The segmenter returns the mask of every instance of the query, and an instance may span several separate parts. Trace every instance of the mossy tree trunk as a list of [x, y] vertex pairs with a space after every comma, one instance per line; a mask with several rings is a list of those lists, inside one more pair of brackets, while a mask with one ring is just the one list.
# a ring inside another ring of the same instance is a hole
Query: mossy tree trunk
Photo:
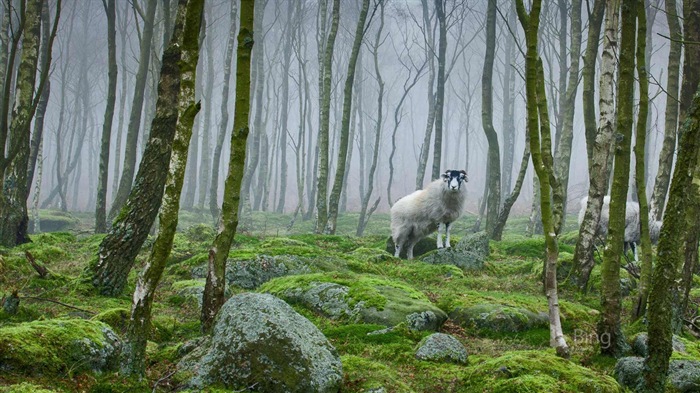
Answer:
[[240, 4], [240, 28], [238, 36], [238, 41], [236, 71], [236, 95], [233, 130], [230, 143], [231, 153], [224, 190], [224, 197], [222, 207], [222, 217], [218, 233], [209, 252], [208, 273], [203, 296], [201, 319], [203, 331], [208, 331], [212, 326], [216, 314], [224, 302], [225, 276], [225, 263], [237, 229], [242, 180], [245, 166], [246, 147], [249, 130], [251, 58], [254, 41], [254, 0], [242, 0]]
[[369, 5], [369, 0], [363, 0], [360, 14], [355, 33], [352, 49], [349, 60], [347, 76], [345, 81], [342, 113], [339, 143], [335, 177], [329, 200], [329, 213], [327, 231], [330, 234], [335, 234], [337, 222], [339, 204], [341, 191], [345, 184], [345, 170], [349, 140], [349, 131], [352, 103], [352, 93], [354, 84], [356, 67], [364, 35]]
[[667, 95], [666, 100], [664, 131], [664, 137], [660, 154], [658, 170], [651, 199], [652, 216], [658, 221], [662, 218], [671, 176], [671, 173], [676, 146], [677, 131], [679, 120], [679, 90], [680, 68], [683, 35], [681, 29], [676, 0], [665, 0], [665, 12], [670, 35], [666, 85], [665, 90]]
[[[607, 192], [607, 179], [610, 171], [609, 166], [614, 118], [614, 108], [613, 93], [615, 66], [615, 46], [617, 42], [617, 9], [612, 2], [597, 0], [594, 7], [589, 28], [587, 46], [584, 58], [583, 77], [583, 106], [588, 156], [589, 181], [588, 200], [584, 217], [579, 229], [579, 234], [575, 250], [572, 278], [580, 289], [585, 290], [594, 264], [594, 244], [603, 204], [603, 198]], [[595, 64], [598, 52], [599, 37], [604, 13], [605, 17], [605, 31], [599, 83], [600, 99], [599, 125], [595, 118], [594, 88], [595, 72]]]
[[96, 262], [88, 267], [92, 278], [92, 283], [102, 295], [117, 296], [123, 292], [128, 275], [134, 264], [136, 256], [140, 250], [153, 225], [162, 202], [167, 173], [163, 168], [167, 168], [170, 161], [178, 114], [178, 98], [181, 86], [180, 49], [175, 40], [171, 41], [163, 55], [161, 65], [155, 114], [151, 124], [150, 133], [133, 187], [123, 207], [108, 233], [100, 245]]
[[104, 233], [107, 229], [106, 219], [107, 189], [108, 183], [109, 163], [111, 134], [116, 98], [117, 69], [116, 56], [116, 19], [115, 0], [108, 0], [105, 6], [105, 10], [107, 19], [108, 57], [108, 80], [107, 101], [105, 109], [100, 152], [100, 159], [98, 179], [97, 199], [95, 217], [95, 233]]
[[640, 211], [640, 225], [642, 258], [639, 285], [639, 297], [633, 316], [636, 320], [645, 314], [652, 273], [652, 253], [649, 229], [649, 210], [646, 193], [645, 162], [645, 154], [647, 125], [649, 101], [649, 85], [646, 62], [647, 28], [646, 8], [641, 3], [637, 8], [638, 21], [637, 28], [637, 72], [639, 80], [639, 110], [637, 118], [636, 135], [634, 152], [635, 156], [635, 175], [637, 194]]
[[647, 356], [644, 370], [645, 388], [647, 392], [663, 392], [672, 350], [672, 327], [674, 304], [679, 301], [676, 281], [681, 264], [684, 238], [678, 235], [685, 233], [687, 228], [687, 213], [688, 197], [692, 194], [697, 195], [700, 191], [700, 155], [697, 151], [700, 147], [700, 88], [693, 98], [692, 104], [681, 130], [678, 156], [671, 184], [657, 251], [657, 261], [654, 267], [649, 295], [647, 316], [649, 320], [648, 331], [649, 339]]
[[[560, 233], [566, 222], [566, 217], [568, 189], [574, 131], [575, 104], [579, 83], [579, 64], [582, 36], [581, 11], [581, 0], [572, 0], [571, 5], [571, 37], [570, 50], [571, 63], [568, 72], [568, 79], [565, 90], [560, 97], [562, 104], [560, 109], [562, 122], [561, 133], [555, 152], [554, 163], [554, 172], [560, 184], [560, 192], [555, 194], [559, 198], [553, 201], [555, 214], [555, 233]], [[567, 18], [566, 3], [559, 2], [563, 20]], [[559, 56], [565, 59], [566, 47], [566, 31], [562, 33], [564, 49]], [[566, 77], [566, 72], [561, 76]], [[563, 64], [567, 63], [562, 60]]]
[[177, 121], [171, 159], [169, 163], [163, 203], [160, 210], [160, 231], [154, 243], [146, 265], [140, 276], [134, 293], [131, 314], [127, 328], [122, 373], [129, 374], [143, 375], [145, 368], [145, 354], [147, 341], [151, 327], [151, 311], [155, 292], [166, 264], [166, 260], [170, 254], [178, 221], [178, 213], [194, 119], [199, 109], [199, 103], [195, 104], [195, 89], [196, 71], [199, 54], [199, 36], [204, 4], [205, 0], [179, 0], [173, 36], [164, 56], [163, 67], [166, 61], [176, 62], [167, 67], [180, 67], [180, 89], [177, 99]]
[[138, 70], [135, 79], [134, 92], [129, 119], [124, 156], [124, 164], [118, 188], [108, 217], [112, 218], [116, 217], [129, 198], [131, 189], [134, 182], [134, 177], [137, 153], [137, 147], [143, 107], [144, 101], [144, 96], [148, 74], [149, 65], [151, 56], [154, 27], [154, 20], [158, 2], [154, 0], [148, 0], [146, 6], [143, 29], [141, 39]]
[[[12, 117], [8, 127], [7, 107], [11, 98], [10, 79], [6, 79], [3, 97], [5, 104], [0, 132], [0, 173], [2, 177], [0, 187], [0, 246], [11, 247], [28, 241], [28, 222], [27, 201], [29, 190], [27, 183], [27, 171], [29, 160], [30, 146], [29, 129], [36, 107], [34, 93], [39, 52], [41, 0], [29, 0], [24, 8], [24, 2], [21, 2], [20, 13], [22, 32], [22, 54], [17, 74]], [[9, 135], [9, 146], [5, 145]], [[39, 86], [38, 91], [42, 90], [43, 86]]]
[[601, 354], [617, 357], [623, 354], [627, 346], [620, 325], [621, 303], [620, 272], [620, 261], [624, 243], [627, 197], [629, 185], [630, 161], [630, 151], [634, 112], [633, 108], [635, 75], [636, 0], [623, 0], [621, 10], [621, 30], [618, 71], [619, 75], [616, 107], [617, 111], [616, 133], [615, 138], [618, 142], [615, 151], [613, 180], [611, 192], [610, 213], [608, 235], [603, 255], [601, 279], [601, 319], [598, 326], [598, 335], [602, 338], [604, 334], [608, 339], [608, 345], [601, 345]]
[[[433, 150], [433, 157], [431, 179], [438, 179], [443, 171], [442, 166], [442, 150], [444, 114], [445, 90], [445, 85], [446, 79], [445, 72], [447, 41], [446, 10], [447, 4], [446, 0], [435, 0], [435, 9], [437, 18], [439, 37], [437, 57], [438, 67], [435, 96], [435, 134]], [[499, 188], [500, 186], [500, 178], [499, 180]]]
[[[315, 233], [324, 233], [328, 222], [328, 194], [329, 148], [329, 139], [331, 92], [332, 70], [332, 63], [334, 47], [338, 29], [340, 4], [338, 0], [333, 0], [331, 25], [324, 50], [322, 71], [319, 80], [320, 85], [319, 104], [319, 129], [317, 147], [319, 156], [316, 183], [316, 200], [317, 220], [315, 228]], [[320, 16], [325, 19], [325, 14]]]
[[482, 77], [482, 125], [488, 144], [488, 174], [486, 187], [488, 188], [487, 202], [486, 223], [486, 230], [492, 237], [497, 224], [501, 198], [500, 154], [497, 134], [493, 126], [493, 72], [496, 46], [495, 42], [496, 36], [496, 16], [497, 0], [488, 0], [486, 23], [486, 49]]
[[220, 112], [220, 117], [217, 138], [212, 160], [211, 181], [209, 187], [209, 209], [214, 221], [218, 220], [220, 215], [218, 201], [219, 167], [221, 163], [221, 156], [228, 124], [229, 115], [228, 102], [230, 92], [231, 66], [233, 59], [233, 55], [237, 28], [236, 27], [236, 18], [238, 11], [238, 2], [232, 1], [230, 5], [230, 26], [224, 63], [222, 94]]
[[526, 84], [527, 129], [534, 168], [540, 181], [540, 197], [542, 213], [542, 222], [545, 234], [546, 251], [545, 290], [548, 302], [550, 333], [550, 345], [555, 348], [558, 355], [564, 357], [569, 357], [569, 349], [564, 336], [562, 328], [559, 307], [556, 274], [558, 255], [558, 243], [554, 229], [551, 193], [553, 188], [551, 183], [554, 179], [551, 146], [551, 135], [544, 84], [544, 79], [542, 63], [538, 53], [538, 34], [540, 20], [541, 0], [534, 0], [529, 15], [526, 10], [522, 0], [516, 0], [517, 13], [526, 36], [526, 43], [527, 47], [525, 68]]

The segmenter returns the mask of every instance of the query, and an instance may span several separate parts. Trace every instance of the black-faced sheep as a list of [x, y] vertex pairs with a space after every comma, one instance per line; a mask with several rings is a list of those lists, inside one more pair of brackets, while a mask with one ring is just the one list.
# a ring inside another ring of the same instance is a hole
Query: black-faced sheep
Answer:
[[[408, 259], [413, 259], [413, 248], [418, 241], [438, 229], [437, 248], [450, 247], [450, 225], [461, 216], [466, 195], [466, 188], [462, 184], [467, 182], [467, 173], [463, 170], [447, 170], [439, 179], [432, 182], [425, 188], [414, 192], [398, 200], [391, 208], [391, 228], [392, 236], [395, 246], [395, 256], [399, 257], [400, 252], [405, 248]], [[446, 233], [446, 243], [442, 243], [442, 236], [443, 226]]]
[[[626, 213], [624, 239], [624, 252], [626, 253], [628, 249], [632, 249], [636, 261], [637, 253], [636, 245], [640, 243], [641, 239], [640, 212], [639, 204], [631, 201], [627, 201], [626, 206]], [[610, 196], [605, 196], [603, 200], [603, 205], [597, 233], [604, 240], [607, 235], [609, 224]], [[650, 238], [653, 244], [656, 244], [659, 238], [660, 230], [662, 222], [653, 220], [650, 216], [649, 223]], [[584, 197], [580, 203], [580, 209], [578, 219], [579, 227], [584, 217], [587, 205], [588, 197]]]

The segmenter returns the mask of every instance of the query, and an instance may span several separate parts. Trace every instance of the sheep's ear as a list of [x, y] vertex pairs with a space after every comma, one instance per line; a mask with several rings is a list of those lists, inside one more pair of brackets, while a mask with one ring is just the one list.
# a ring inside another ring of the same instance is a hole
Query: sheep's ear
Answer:
[[443, 173], [442, 175], [441, 173], [441, 179], [444, 181], [448, 181], [449, 179], [449, 175], [447, 173]]
[[461, 170], [460, 173], [460, 177], [464, 182], [468, 181], [467, 172], [465, 170]]

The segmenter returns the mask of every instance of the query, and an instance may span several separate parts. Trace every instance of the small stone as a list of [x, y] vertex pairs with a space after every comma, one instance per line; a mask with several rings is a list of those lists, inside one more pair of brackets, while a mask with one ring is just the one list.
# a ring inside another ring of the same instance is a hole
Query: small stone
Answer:
[[463, 364], [467, 363], [468, 354], [466, 348], [457, 339], [450, 335], [442, 333], [435, 333], [425, 338], [419, 345], [416, 355], [416, 359], [423, 360]]

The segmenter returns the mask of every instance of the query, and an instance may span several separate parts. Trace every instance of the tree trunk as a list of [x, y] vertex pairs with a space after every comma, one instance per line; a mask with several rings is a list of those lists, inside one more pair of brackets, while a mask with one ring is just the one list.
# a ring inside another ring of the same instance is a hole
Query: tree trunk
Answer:
[[667, 95], [666, 102], [663, 145], [659, 157], [659, 165], [651, 200], [651, 215], [657, 220], [662, 220], [670, 179], [674, 156], [676, 148], [676, 138], [679, 116], [679, 89], [680, 67], [683, 37], [677, 10], [676, 0], [665, 0], [665, 11], [670, 34], [667, 74], [667, 80], [665, 90]]
[[[131, 314], [127, 328], [121, 372], [127, 375], [143, 375], [145, 370], [145, 355], [147, 342], [151, 328], [151, 310], [156, 290], [172, 248], [173, 240], [177, 226], [181, 192], [184, 180], [188, 153], [195, 116], [199, 110], [199, 103], [195, 104], [195, 84], [197, 64], [199, 53], [198, 37], [200, 30], [204, 0], [179, 0], [174, 32], [171, 42], [181, 44], [181, 55], [163, 59], [163, 67], [180, 67], [181, 88], [177, 98], [176, 129], [168, 172], [163, 203], [159, 213], [160, 231], [154, 243], [146, 265], [139, 279], [134, 293]], [[179, 64], [165, 65], [166, 61], [176, 59], [180, 57]]]
[[[213, 33], [206, 34], [206, 59], [207, 63], [205, 88], [203, 93], [205, 113], [204, 114], [204, 125], [202, 131], [201, 153], [200, 166], [197, 175], [199, 182], [199, 196], [195, 206], [204, 210], [208, 190], [209, 190], [211, 175], [211, 168], [210, 164], [211, 160], [210, 154], [211, 150], [210, 140], [212, 135], [211, 128], [211, 119], [213, 107], [214, 85], [214, 77], [215, 73], [214, 66], [214, 48]], [[207, 13], [207, 20], [213, 20], [214, 15], [211, 15], [212, 9], [211, 3]]]
[[415, 186], [416, 190], [422, 189], [424, 181], [430, 147], [430, 142], [435, 121], [436, 110], [435, 106], [436, 102], [436, 96], [434, 90], [435, 79], [434, 48], [433, 26], [429, 12], [427, 0], [421, 0], [424, 31], [423, 33], [425, 42], [425, 55], [428, 62], [429, 70], [428, 86], [427, 90], [428, 112], [424, 137], [421, 147], [418, 164]]
[[488, 161], [489, 175], [487, 179], [488, 194], [486, 220], [486, 231], [492, 236], [497, 223], [501, 199], [500, 194], [501, 189], [500, 170], [500, 155], [499, 150], [498, 137], [493, 125], [493, 72], [495, 52], [496, 24], [496, 12], [497, 4], [496, 0], [489, 0], [487, 8], [486, 35], [486, 51], [482, 76], [482, 124], [488, 143]]
[[108, 54], [108, 82], [107, 101], [105, 109], [100, 152], [100, 161], [98, 179], [97, 200], [95, 217], [95, 233], [105, 233], [107, 229], [106, 218], [106, 212], [109, 162], [112, 122], [114, 115], [114, 110], [116, 98], [117, 69], [116, 58], [116, 32], [115, 21], [116, 17], [115, 4], [115, 0], [108, 0], [105, 9], [107, 20]]
[[[589, 168], [589, 183], [588, 200], [584, 217], [580, 227], [574, 256], [573, 277], [577, 284], [582, 290], [586, 288], [594, 263], [594, 242], [602, 209], [603, 199], [607, 192], [611, 146], [613, 142], [614, 110], [613, 90], [614, 82], [617, 37], [618, 15], [614, 2], [597, 0], [594, 8], [592, 24], [589, 30], [588, 41], [584, 63], [584, 119], [586, 124], [587, 144], [590, 153]], [[593, 100], [593, 80], [595, 76], [595, 59], [597, 55], [598, 39], [594, 27], [600, 26], [605, 12], [605, 31], [599, 83], [600, 97], [600, 122], [596, 132], [591, 133], [597, 122], [593, 119], [595, 107]]]
[[254, 0], [242, 0], [240, 4], [240, 30], [238, 36], [237, 62], [236, 73], [236, 98], [233, 129], [231, 139], [231, 157], [224, 189], [224, 197], [222, 207], [222, 221], [217, 235], [209, 252], [209, 268], [203, 296], [201, 319], [203, 331], [210, 331], [216, 314], [224, 302], [225, 276], [226, 260], [237, 229], [239, 206], [245, 162], [247, 139], [249, 132], [251, 57], [254, 41]]
[[152, 40], [154, 28], [154, 18], [157, 5], [157, 1], [153, 0], [148, 0], [147, 3], [140, 48], [139, 65], [135, 80], [134, 95], [132, 102], [127, 133], [124, 157], [124, 164], [118, 189], [110, 211], [109, 217], [114, 218], [124, 205], [130, 193], [132, 187], [135, 170], [137, 147], [142, 112], [149, 65], [151, 56]]
[[[124, 126], [124, 114], [126, 107], [126, 98], [128, 91], [127, 72], [122, 72], [121, 75], [121, 88], [119, 102], [119, 106], [118, 125], [114, 151], [115, 155], [114, 160], [114, 166], [112, 180], [112, 190], [114, 196], [118, 187], [120, 174], [121, 162], [122, 143]], [[118, 18], [120, 42], [126, 42], [127, 38], [127, 17], [129, 2], [123, 2], [124, 6], [123, 12], [124, 18]], [[122, 68], [126, 71], [126, 45], [121, 45], [120, 55], [122, 62]]]
[[[510, 34], [506, 34], [505, 55], [505, 68], [503, 78], [503, 104], [502, 121], [503, 143], [502, 172], [501, 197], [505, 199], [501, 202], [506, 203], [506, 195], [511, 192], [513, 164], [515, 151], [515, 122], [514, 113], [515, 101], [514, 92], [515, 76], [516, 72], [513, 71], [515, 56], [515, 52], [517, 43], [514, 38]], [[512, 28], [515, 24], [516, 13], [514, 3], [509, 7], [508, 18], [508, 25]], [[501, 224], [501, 217], [505, 210], [505, 205], [501, 212], [497, 226], [506, 224]], [[499, 230], [495, 227], [493, 239], [495, 239]]]
[[284, 212], [287, 182], [287, 162], [286, 153], [287, 149], [288, 119], [288, 114], [289, 106], [288, 102], [289, 96], [289, 72], [291, 60], [291, 54], [292, 44], [291, 40], [292, 36], [291, 32], [293, 20], [295, 16], [294, 11], [294, 2], [287, 2], [288, 28], [289, 33], [285, 34], [282, 65], [282, 87], [280, 127], [280, 171], [279, 175], [280, 185], [279, 199], [278, 199], [275, 211], [280, 214]]
[[647, 315], [649, 320], [648, 331], [649, 336], [648, 347], [648, 355], [645, 361], [645, 392], [663, 392], [672, 350], [672, 327], [674, 304], [679, 301], [676, 282], [682, 259], [684, 237], [678, 235], [686, 232], [687, 226], [686, 214], [690, 195], [698, 195], [700, 180], [700, 156], [698, 152], [700, 137], [700, 89], [698, 89], [680, 133], [679, 151], [670, 188], [667, 208], [665, 209], [664, 220], [657, 249], [658, 256], [652, 276]]
[[118, 296], [123, 292], [129, 272], [133, 266], [135, 259], [150, 231], [162, 202], [167, 173], [162, 169], [169, 166], [178, 115], [178, 98], [181, 88], [181, 71], [179, 65], [181, 49], [177, 42], [172, 41], [163, 53], [158, 89], [159, 93], [148, 142], [145, 148], [133, 188], [108, 234], [102, 241], [99, 248], [97, 261], [88, 268], [92, 277], [92, 283], [102, 295]]
[[[323, 62], [323, 69], [319, 76], [319, 106], [320, 116], [317, 149], [319, 157], [316, 186], [317, 190], [315, 194], [316, 198], [316, 207], [318, 216], [315, 229], [315, 233], [324, 233], [328, 220], [327, 190], [328, 184], [329, 156], [329, 132], [331, 89], [333, 51], [338, 28], [340, 7], [339, 0], [333, 0], [332, 21], [325, 48]], [[325, 18], [324, 14], [321, 18]]]
[[[571, 4], [572, 8], [571, 39], [571, 62], [566, 90], [561, 92], [563, 106], [560, 107], [562, 124], [560, 137], [555, 152], [554, 162], [555, 162], [554, 172], [560, 184], [560, 198], [554, 201], [555, 219], [555, 232], [560, 233], [566, 222], [567, 201], [572, 148], [575, 109], [575, 105], [579, 81], [579, 63], [582, 37], [581, 16], [581, 0], [574, 0]], [[564, 8], [563, 17], [566, 18], [566, 9], [563, 0], [560, 0], [560, 7]], [[563, 40], [566, 45], [566, 35], [563, 31]], [[566, 51], [559, 54], [564, 58]]]
[[621, 301], [620, 274], [620, 261], [623, 248], [626, 217], [626, 208], [629, 185], [630, 161], [630, 149], [632, 133], [634, 109], [633, 105], [634, 95], [634, 84], [636, 20], [636, 0], [622, 0], [621, 20], [622, 24], [619, 48], [619, 73], [617, 97], [617, 117], [615, 137], [618, 141], [615, 152], [613, 182], [611, 192], [609, 226], [605, 249], [603, 255], [601, 279], [601, 302], [602, 310], [598, 330], [599, 336], [607, 335], [609, 345], [601, 345], [601, 354], [617, 357], [622, 355], [628, 347], [620, 326]]
[[[28, 223], [27, 200], [29, 192], [27, 185], [27, 172], [30, 148], [29, 129], [36, 107], [33, 103], [39, 50], [41, 0], [29, 0], [26, 6], [26, 11], [22, 5], [20, 11], [24, 20], [23, 28], [22, 52], [16, 82], [16, 94], [14, 107], [9, 129], [0, 130], [3, 136], [9, 135], [10, 145], [5, 149], [5, 137], [0, 145], [0, 174], [2, 174], [2, 183], [0, 187], [0, 246], [11, 247], [28, 241]], [[4, 98], [5, 102], [9, 102], [10, 98], [9, 94], [5, 94]], [[39, 86], [38, 92], [42, 90], [44, 86]], [[6, 126], [8, 122], [4, 120], [2, 125]], [[5, 93], [10, 90], [6, 86]]]
[[363, 0], [361, 12], [356, 28], [352, 50], [349, 60], [348, 70], [345, 82], [341, 125], [340, 132], [340, 142], [337, 159], [336, 171], [333, 185], [329, 200], [329, 210], [328, 227], [327, 232], [330, 234], [335, 234], [337, 221], [340, 194], [345, 183], [345, 167], [349, 142], [348, 139], [350, 118], [352, 105], [352, 93], [354, 84], [355, 70], [364, 35], [365, 25], [367, 18], [369, 4], [369, 0]]
[[238, 11], [237, 2], [231, 2], [230, 17], [230, 26], [226, 52], [224, 63], [224, 69], [222, 95], [220, 111], [220, 121], [218, 129], [217, 140], [213, 155], [209, 196], [210, 196], [209, 203], [210, 212], [214, 221], [219, 220], [218, 193], [219, 167], [221, 163], [221, 156], [227, 128], [229, 116], [228, 101], [230, 93], [231, 66], [236, 35], [236, 18]]
[[537, 51], [541, 4], [540, 0], [533, 0], [530, 14], [528, 15], [522, 0], [516, 0], [518, 16], [525, 31], [527, 48], [525, 69], [526, 75], [526, 89], [527, 129], [534, 168], [540, 181], [540, 196], [542, 216], [542, 222], [545, 234], [546, 251], [545, 276], [545, 293], [548, 300], [550, 335], [550, 345], [555, 348], [558, 355], [564, 357], [569, 357], [569, 350], [562, 330], [559, 307], [556, 274], [558, 255], [558, 244], [554, 229], [553, 215], [551, 203], [551, 192], [553, 187], [550, 183], [553, 176], [553, 169], [547, 100], [544, 87], [544, 79], [542, 63]]
[[437, 16], [439, 36], [438, 51], [438, 63], [437, 82], [435, 104], [435, 134], [433, 150], [432, 179], [438, 179], [440, 175], [443, 171], [441, 167], [442, 163], [443, 120], [444, 114], [445, 88], [445, 69], [447, 41], [446, 12], [446, 0], [435, 0], [435, 7]]

